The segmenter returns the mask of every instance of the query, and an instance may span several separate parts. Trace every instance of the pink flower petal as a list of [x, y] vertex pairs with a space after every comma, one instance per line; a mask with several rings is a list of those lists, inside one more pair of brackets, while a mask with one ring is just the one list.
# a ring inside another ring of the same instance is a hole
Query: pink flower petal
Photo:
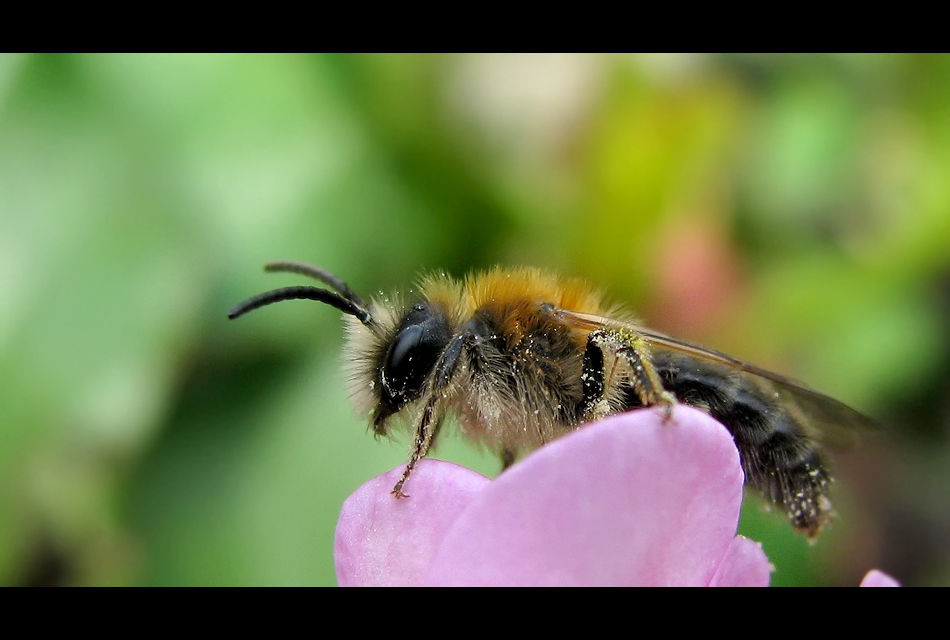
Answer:
[[771, 574], [774, 569], [765, 554], [760, 544], [741, 536], [737, 536], [732, 541], [721, 563], [709, 584], [712, 587], [769, 587]]
[[899, 582], [887, 574], [876, 569], [868, 572], [860, 584], [860, 587], [899, 587], [901, 586]]
[[435, 460], [423, 460], [415, 469], [407, 488], [411, 496], [407, 499], [396, 500], [389, 492], [400, 477], [404, 466], [366, 482], [344, 502], [335, 535], [335, 560], [339, 586], [407, 586], [420, 585], [430, 565], [432, 557], [446, 530], [477, 494], [492, 482], [478, 473], [451, 463]]
[[735, 536], [741, 502], [743, 477], [736, 447], [725, 428], [700, 411], [678, 405], [672, 419], [666, 423], [658, 410], [643, 410], [611, 417], [543, 447], [501, 476], [478, 494], [450, 528], [432, 563], [426, 584], [439, 585], [707, 585], [720, 565]]

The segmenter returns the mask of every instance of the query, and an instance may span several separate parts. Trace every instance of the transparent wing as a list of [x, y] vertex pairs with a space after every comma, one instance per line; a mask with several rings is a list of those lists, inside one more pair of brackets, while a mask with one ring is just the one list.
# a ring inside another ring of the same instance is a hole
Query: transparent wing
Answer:
[[764, 394], [783, 406], [819, 442], [832, 448], [846, 448], [853, 445], [861, 431], [877, 430], [881, 427], [875, 420], [839, 401], [799, 382], [732, 357], [724, 353], [702, 346], [690, 343], [643, 326], [588, 314], [584, 314], [563, 310], [557, 310], [563, 320], [581, 328], [593, 330], [600, 328], [631, 330], [648, 342], [653, 353], [674, 352], [682, 357], [698, 359], [707, 370], [711, 367], [721, 371], [723, 376], [743, 376]]

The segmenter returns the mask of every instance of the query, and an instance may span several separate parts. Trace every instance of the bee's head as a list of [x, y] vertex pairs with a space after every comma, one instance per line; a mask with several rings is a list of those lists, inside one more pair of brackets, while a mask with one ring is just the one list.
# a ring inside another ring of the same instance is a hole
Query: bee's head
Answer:
[[349, 325], [349, 338], [347, 348], [347, 366], [350, 371], [351, 391], [358, 412], [371, 415], [374, 429], [378, 434], [386, 434], [388, 418], [422, 395], [430, 374], [451, 338], [450, 322], [442, 306], [426, 301], [417, 302], [409, 306], [399, 315], [398, 307], [368, 305], [339, 278], [321, 268], [296, 262], [277, 262], [266, 264], [265, 270], [291, 272], [309, 276], [330, 286], [334, 291], [311, 286], [293, 286], [269, 291], [248, 299], [232, 308], [228, 315], [231, 320], [263, 306], [290, 299], [310, 299], [328, 304], [355, 318]]

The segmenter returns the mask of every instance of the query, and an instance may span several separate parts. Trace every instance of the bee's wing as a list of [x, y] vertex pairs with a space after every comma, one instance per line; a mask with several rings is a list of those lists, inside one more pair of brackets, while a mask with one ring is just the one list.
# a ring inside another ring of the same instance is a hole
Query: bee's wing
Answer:
[[611, 329], [621, 328], [633, 331], [648, 342], [652, 352], [671, 351], [684, 356], [698, 359], [709, 365], [720, 367], [724, 375], [743, 375], [766, 393], [773, 395], [778, 403], [794, 414], [797, 421], [808, 429], [812, 436], [823, 444], [837, 448], [845, 448], [853, 445], [860, 430], [877, 430], [880, 426], [875, 420], [835, 399], [814, 390], [799, 382], [737, 359], [718, 351], [684, 341], [640, 325], [618, 321], [594, 315], [563, 311], [563, 318], [579, 327], [590, 329], [600, 328]]

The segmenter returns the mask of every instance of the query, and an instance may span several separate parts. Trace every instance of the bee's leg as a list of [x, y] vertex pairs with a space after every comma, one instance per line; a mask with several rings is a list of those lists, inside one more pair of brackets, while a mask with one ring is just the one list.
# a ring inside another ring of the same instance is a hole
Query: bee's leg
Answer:
[[434, 441], [442, 422], [445, 393], [455, 373], [467, 335], [461, 333], [451, 341], [441, 355], [434, 368], [425, 403], [414, 439], [410, 458], [400, 479], [390, 492], [398, 499], [409, 497], [402, 490], [417, 463], [424, 458]]
[[439, 397], [431, 394], [424, 408], [420, 423], [415, 435], [412, 451], [403, 474], [391, 491], [392, 495], [398, 499], [409, 497], [402, 489], [416, 465], [427, 453], [433, 442], [441, 417], [433, 426], [433, 417]]
[[[663, 405], [664, 420], [670, 420], [676, 401], [675, 395], [665, 389], [658, 372], [652, 363], [645, 341], [633, 332], [613, 329], [600, 329], [590, 334], [584, 361], [584, 384], [586, 399], [589, 385], [593, 393], [599, 392], [602, 399], [611, 381], [604, 378], [604, 354], [611, 354], [626, 361], [630, 368], [630, 382], [642, 405], [647, 406]], [[591, 410], [597, 405], [592, 403]]]
[[583, 398], [578, 408], [577, 415], [579, 421], [593, 421], [610, 414], [610, 408], [604, 397], [605, 392], [604, 354], [600, 345], [596, 339], [589, 337], [585, 351], [581, 378], [583, 393]]
[[507, 469], [514, 464], [516, 457], [516, 451], [506, 448], [501, 451], [501, 457], [502, 471]]

